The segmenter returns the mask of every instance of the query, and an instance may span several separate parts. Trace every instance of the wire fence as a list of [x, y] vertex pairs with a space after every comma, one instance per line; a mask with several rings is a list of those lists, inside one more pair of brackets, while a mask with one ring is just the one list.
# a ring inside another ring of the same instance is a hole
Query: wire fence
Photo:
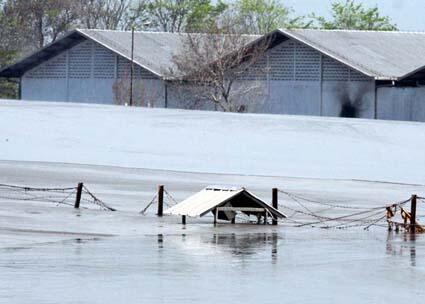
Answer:
[[[164, 190], [163, 204], [167, 207], [170, 208], [175, 205], [179, 203], [178, 202], [166, 189], [162, 189]], [[148, 204], [147, 204], [145, 208], [142, 209], [139, 213], [144, 215], [148, 213], [146, 212], [153, 206], [157, 206], [159, 202], [158, 201], [158, 194], [155, 194]]]
[[[398, 230], [402, 228], [407, 230], [412, 229], [411, 215], [406, 206], [412, 198], [397, 202], [374, 207], [365, 207], [324, 200], [286, 191], [280, 189], [279, 191], [282, 195], [280, 199], [279, 209], [286, 214], [285, 224], [296, 227], [316, 227], [326, 229], [345, 229], [355, 227], [361, 227], [368, 229], [373, 226], [385, 227]], [[62, 205], [74, 207], [77, 195], [78, 187], [50, 188], [32, 187], [4, 184], [0, 184], [0, 201], [18, 201], [52, 203], [58, 206]], [[81, 189], [81, 196], [80, 200], [81, 208], [88, 209], [95, 208], [110, 211], [116, 211], [97, 196], [84, 185]], [[416, 218], [412, 228], [425, 233], [425, 227], [420, 224], [421, 219], [425, 219], [425, 197], [418, 196]], [[179, 203], [167, 190], [163, 188], [163, 205], [169, 208]], [[152, 206], [158, 206], [158, 192], [140, 212], [145, 215]], [[243, 213], [237, 218], [244, 222], [252, 222], [249, 216]]]
[[[24, 201], [29, 202], [52, 203], [58, 205], [56, 206], [63, 205], [74, 207], [77, 191], [77, 187], [51, 188], [32, 187], [4, 184], [0, 184], [0, 201]], [[96, 207], [102, 210], [115, 211], [115, 209], [109, 206], [95, 195], [85, 186], [83, 186], [81, 194], [81, 208], [87, 209], [91, 209], [92, 207]]]
[[[411, 201], [411, 197], [405, 200], [373, 207], [367, 207], [356, 205], [351, 205], [341, 202], [334, 202], [327, 200], [320, 199], [301, 194], [293, 193], [279, 189], [278, 191], [283, 194], [280, 198], [280, 203], [277, 208], [284, 212], [287, 216], [284, 221], [284, 225], [296, 227], [315, 227], [325, 229], [345, 229], [357, 227], [361, 227], [367, 230], [373, 226], [395, 229], [403, 228], [407, 230], [411, 229], [410, 218], [410, 212], [406, 210], [406, 205]], [[423, 213], [417, 212], [415, 228], [419, 231], [425, 232], [425, 225], [423, 229], [419, 222], [421, 218], [425, 218], [425, 197], [416, 197], [422, 208], [417, 208]], [[163, 204], [169, 208], [177, 204], [177, 200], [164, 188]], [[238, 218], [238, 222], [253, 223], [260, 223], [259, 219], [252, 219], [249, 215], [242, 213], [237, 214]], [[151, 206], [158, 206], [158, 195], [157, 193], [140, 213], [145, 215]], [[272, 214], [269, 219], [273, 220]]]
[[[289, 224], [298, 227], [303, 227], [307, 226], [328, 229], [345, 229], [355, 227], [361, 227], [368, 229], [373, 226], [386, 227], [390, 228], [395, 227], [397, 228], [402, 227], [408, 229], [407, 217], [410, 213], [406, 211], [405, 206], [412, 198], [397, 202], [375, 207], [367, 207], [344, 205], [344, 204], [325, 201], [281, 190], [278, 191], [284, 195], [284, 203], [279, 204], [279, 208], [287, 213], [287, 220]], [[399, 212], [400, 210], [404, 210], [404, 214]], [[387, 210], [392, 210], [391, 214]], [[395, 217], [398, 213], [399, 217]]]

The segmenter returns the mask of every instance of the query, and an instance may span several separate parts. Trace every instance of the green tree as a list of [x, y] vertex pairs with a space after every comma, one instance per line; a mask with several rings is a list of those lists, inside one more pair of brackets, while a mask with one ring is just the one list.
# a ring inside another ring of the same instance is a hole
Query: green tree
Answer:
[[262, 34], [270, 32], [278, 28], [304, 28], [309, 26], [309, 23], [305, 23], [304, 17], [292, 17], [293, 11], [290, 7], [285, 6], [281, 1], [277, 0], [237, 0], [234, 5], [235, 13], [241, 24], [246, 30], [248, 32], [254, 34]]
[[[18, 80], [16, 79], [4, 79], [0, 78], [0, 98], [12, 98], [10, 99], [18, 98]], [[0, 69], [1, 69], [10, 64], [17, 58], [16, 51], [6, 50], [4, 50], [0, 48]]]
[[312, 14], [313, 21], [314, 20], [319, 28], [328, 29], [341, 29], [364, 30], [393, 31], [391, 30], [397, 30], [396, 24], [392, 23], [390, 17], [381, 15], [377, 6], [369, 8], [364, 7], [362, 3], [357, 3], [356, 0], [348, 0], [344, 1], [336, 1], [332, 2], [332, 19], [328, 20], [326, 18]]
[[[7, 18], [7, 12], [4, 6], [4, 1], [0, 0], [0, 69], [1, 69], [10, 64], [17, 58], [19, 52], [18, 51], [21, 47], [19, 40], [19, 35], [16, 30], [18, 24], [15, 19]], [[18, 88], [16, 80], [9, 80], [0, 78], [0, 98], [16, 98], [18, 94]]]
[[199, 0], [188, 15], [187, 17], [185, 31], [188, 32], [204, 32], [214, 26], [215, 22], [224, 11], [228, 8], [228, 4], [221, 1], [217, 1], [215, 5], [209, 0]]
[[226, 9], [227, 5], [220, 1], [216, 5], [212, 4], [211, 0], [148, 0], [146, 5], [151, 23], [151, 28], [153, 29], [170, 32], [196, 31], [205, 27], [213, 19]]

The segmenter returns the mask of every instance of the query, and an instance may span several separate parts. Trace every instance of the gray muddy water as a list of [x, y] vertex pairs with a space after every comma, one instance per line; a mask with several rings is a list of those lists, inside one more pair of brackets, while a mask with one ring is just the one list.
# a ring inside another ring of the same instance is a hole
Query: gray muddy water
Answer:
[[425, 294], [425, 239], [424, 235], [389, 234], [383, 229], [370, 232], [361, 230], [339, 231], [328, 231], [316, 229], [281, 229], [276, 232], [242, 233], [228, 233], [228, 228], [212, 228], [197, 234], [185, 234], [183, 230], [167, 235], [148, 235], [141, 237], [124, 237], [73, 239], [65, 241], [45, 243], [19, 248], [4, 248], [0, 250], [0, 302], [5, 303], [238, 303], [399, 303], [404, 300], [413, 303], [423, 303]]

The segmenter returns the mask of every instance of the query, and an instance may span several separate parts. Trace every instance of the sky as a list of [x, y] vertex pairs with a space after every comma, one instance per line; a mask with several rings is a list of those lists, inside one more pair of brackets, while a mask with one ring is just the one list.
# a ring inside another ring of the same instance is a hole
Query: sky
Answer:
[[[399, 30], [412, 31], [425, 31], [425, 0], [358, 0], [358, 2], [362, 3], [366, 6], [378, 6], [383, 15], [387, 15], [391, 18], [393, 23], [396, 23]], [[283, 0], [284, 4], [291, 7], [295, 10], [295, 14], [300, 15], [307, 15], [312, 12], [313, 12], [319, 15], [330, 16], [331, 0]]]

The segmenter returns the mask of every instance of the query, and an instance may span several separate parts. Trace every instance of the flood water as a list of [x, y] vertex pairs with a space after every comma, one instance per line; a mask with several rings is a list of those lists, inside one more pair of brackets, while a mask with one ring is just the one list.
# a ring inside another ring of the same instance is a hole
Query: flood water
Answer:
[[[425, 303], [425, 235], [396, 234], [377, 227], [370, 231], [355, 227], [347, 230], [287, 227], [290, 222], [284, 221], [277, 226], [230, 224], [212, 225], [212, 218], [191, 219], [184, 228], [178, 217], [157, 218], [154, 214], [143, 216], [138, 213], [152, 198], [158, 184], [166, 179], [167, 190], [179, 201], [208, 185], [240, 183], [251, 187], [265, 199], [270, 199], [270, 185], [307, 195], [320, 195], [320, 199], [358, 206], [379, 206], [385, 203], [403, 200], [412, 193], [425, 193], [424, 186], [403, 185], [350, 181], [284, 179], [276, 177], [222, 176], [160, 171], [133, 170], [114, 168], [56, 165], [50, 164], [0, 163], [2, 182], [23, 185], [32, 185], [35, 179], [42, 185], [73, 185], [75, 180], [84, 180], [95, 193], [119, 211], [113, 213], [83, 209], [77, 212], [70, 208], [30, 202], [20, 203], [0, 201], [0, 303], [85, 303], [90, 304], [149, 303], [297, 303], [354, 303]], [[279, 197], [283, 205], [290, 206], [288, 200]]]
[[387, 233], [383, 228], [373, 231], [353, 230], [347, 231], [311, 229], [280, 229], [275, 232], [231, 233], [224, 229], [210, 229], [197, 234], [186, 234], [181, 230], [175, 233], [132, 237], [114, 237], [79, 239], [44, 243], [28, 247], [0, 249], [0, 303], [243, 303], [398, 303], [406, 301], [410, 303], [425, 303], [425, 237], [421, 235]]

